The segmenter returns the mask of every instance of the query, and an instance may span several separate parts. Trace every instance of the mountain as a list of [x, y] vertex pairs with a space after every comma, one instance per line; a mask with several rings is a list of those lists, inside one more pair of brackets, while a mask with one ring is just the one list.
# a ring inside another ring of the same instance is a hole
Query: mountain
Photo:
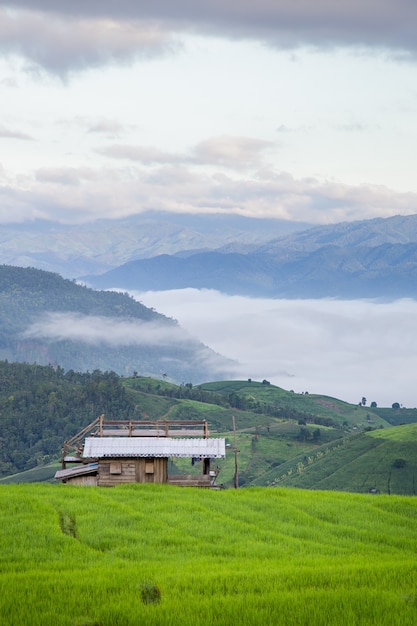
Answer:
[[141, 291], [175, 289], [190, 287], [216, 289], [226, 293], [261, 297], [309, 298], [326, 297], [351, 298], [386, 298], [417, 297], [417, 216], [399, 217], [371, 220], [314, 228], [274, 240], [256, 247], [239, 246], [240, 253], [230, 246], [216, 251], [189, 253], [181, 255], [161, 255], [148, 259], [132, 261], [98, 276], [86, 276], [81, 279], [96, 288], [115, 288]]
[[21, 268], [2, 265], [0, 269], [0, 359], [12, 361], [45, 364], [55, 364], [67, 370], [87, 371], [110, 370], [122, 375], [131, 374], [135, 371], [143, 375], [161, 376], [165, 374], [173, 381], [199, 382], [228, 369], [230, 362], [187, 335], [175, 320], [166, 317], [134, 300], [126, 294], [98, 291], [79, 285], [56, 274], [31, 268]]
[[101, 219], [88, 224], [68, 225], [39, 221], [28, 223], [3, 225], [0, 231], [0, 262], [22, 266], [31, 266], [60, 273], [64, 277], [76, 278], [93, 287], [144, 290], [159, 290], [188, 287], [211, 288], [232, 294], [268, 297], [305, 298], [323, 297], [360, 298], [364, 297], [381, 298], [415, 297], [417, 282], [417, 215], [380, 218], [315, 227], [282, 220], [250, 218], [236, 215], [196, 215], [149, 212], [115, 220]]
[[227, 293], [271, 297], [336, 297], [347, 298], [370, 297], [385, 298], [414, 297], [416, 292], [416, 275], [417, 215], [398, 216], [312, 227], [306, 224], [270, 219], [257, 219], [234, 215], [200, 215], [174, 214], [154, 211], [115, 220], [101, 219], [88, 224], [68, 225], [39, 221], [29, 223], [3, 225], [0, 230], [0, 263], [34, 267], [60, 273], [63, 277], [76, 278], [93, 287], [144, 290], [159, 290], [189, 287], [217, 289]]
[[386, 218], [379, 218], [350, 222], [345, 222], [306, 229], [298, 233], [290, 234], [283, 237], [273, 238], [264, 245], [258, 248], [258, 252], [274, 254], [287, 250], [298, 250], [310, 252], [324, 246], [334, 245], [343, 248], [360, 246], [370, 248], [379, 246], [383, 244], [400, 244], [417, 243], [417, 214], [406, 216], [399, 215]]
[[145, 259], [131, 262], [98, 276], [85, 276], [80, 279], [96, 288], [105, 289], [118, 288], [141, 291], [179, 289], [188, 287], [217, 289], [224, 292], [234, 294], [261, 295], [268, 293], [272, 294], [274, 287], [272, 274], [275, 263], [268, 255], [260, 255], [213, 252], [201, 252], [184, 257], [167, 255], [162, 255], [149, 259]]
[[225, 293], [256, 297], [309, 298], [331, 297], [346, 298], [387, 298], [416, 297], [417, 293], [417, 244], [383, 244], [374, 248], [358, 247], [344, 248], [333, 245], [324, 246], [310, 253], [288, 252], [284, 260], [273, 255], [254, 253], [244, 254], [213, 252], [198, 253], [182, 258], [177, 256], [163, 255], [148, 259], [133, 261], [99, 276], [85, 276], [81, 280], [96, 288], [134, 290], [138, 291], [180, 289], [189, 287], [215, 289]]
[[0, 230], [0, 263], [25, 267], [29, 266], [58, 273], [67, 278], [72, 278], [88, 273], [93, 274], [100, 273], [132, 260], [164, 254], [175, 254], [190, 250], [212, 250], [223, 246], [258, 245], [274, 237], [279, 237], [294, 231], [305, 229], [308, 224], [276, 219], [257, 219], [237, 215], [207, 214], [194, 215], [152, 211], [119, 219], [100, 219], [90, 223], [75, 225], [68, 225], [38, 220], [17, 224], [2, 224]]

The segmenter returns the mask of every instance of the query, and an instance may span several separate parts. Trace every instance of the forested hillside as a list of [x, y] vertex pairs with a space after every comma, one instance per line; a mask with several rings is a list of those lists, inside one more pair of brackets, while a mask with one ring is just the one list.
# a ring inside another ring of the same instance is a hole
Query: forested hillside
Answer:
[[216, 376], [218, 367], [225, 367], [226, 361], [202, 344], [188, 336], [173, 319], [168, 318], [134, 300], [126, 294], [94, 290], [65, 279], [56, 274], [31, 268], [0, 266], [0, 359], [43, 364], [55, 364], [67, 370], [72, 369], [79, 371], [111, 370], [123, 375], [130, 375], [135, 371], [141, 374], [161, 376], [165, 372], [171, 380], [199, 382]]
[[61, 367], [42, 366], [0, 361], [0, 476], [11, 474], [45, 464], [52, 459], [57, 459], [65, 439], [69, 438], [103, 412], [109, 417], [127, 419], [133, 415], [134, 406], [118, 376], [112, 372], [104, 372], [97, 371], [82, 374], [73, 371], [65, 372]]

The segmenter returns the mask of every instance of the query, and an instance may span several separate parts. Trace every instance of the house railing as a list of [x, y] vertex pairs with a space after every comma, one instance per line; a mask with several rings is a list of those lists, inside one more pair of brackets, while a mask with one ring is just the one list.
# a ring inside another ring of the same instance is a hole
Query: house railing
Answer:
[[105, 420], [104, 414], [100, 416], [63, 444], [61, 464], [64, 470], [67, 463], [76, 462], [80, 462], [82, 456], [84, 441], [86, 437], [199, 437], [209, 438], [208, 422], [205, 420], [167, 420], [163, 419], [157, 420]]

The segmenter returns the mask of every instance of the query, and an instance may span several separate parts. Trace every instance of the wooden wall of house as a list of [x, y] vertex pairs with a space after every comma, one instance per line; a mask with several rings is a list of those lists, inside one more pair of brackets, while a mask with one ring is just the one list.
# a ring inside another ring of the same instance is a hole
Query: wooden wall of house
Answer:
[[96, 475], [86, 475], [84, 476], [75, 476], [71, 478], [68, 478], [65, 482], [72, 485], [91, 486], [97, 486], [98, 482], [98, 476]]
[[168, 458], [110, 458], [108, 459], [100, 459], [99, 463], [98, 486], [115, 486], [119, 484], [132, 483], [166, 483], [168, 478], [167, 472]]

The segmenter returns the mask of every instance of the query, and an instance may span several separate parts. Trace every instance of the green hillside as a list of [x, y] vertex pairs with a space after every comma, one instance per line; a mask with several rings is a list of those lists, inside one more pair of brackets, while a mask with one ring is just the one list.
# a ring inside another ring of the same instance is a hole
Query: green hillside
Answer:
[[[385, 435], [395, 431], [388, 421], [398, 414], [398, 409], [383, 409], [387, 421], [377, 414], [379, 410], [349, 404], [337, 399], [310, 394], [296, 394], [264, 382], [233, 381], [215, 382], [194, 386], [190, 383], [179, 385], [147, 377], [121, 377], [113, 372], [78, 373], [53, 367], [0, 361], [0, 479], [9, 482], [27, 482], [51, 480], [55, 470], [49, 466], [59, 460], [63, 443], [102, 413], [109, 419], [139, 419], [143, 420], [186, 419], [208, 420], [210, 435], [226, 437], [226, 458], [218, 460], [219, 482], [226, 487], [233, 487], [235, 479], [235, 436], [238, 453], [238, 482], [240, 487], [290, 485], [312, 489], [333, 489], [364, 492], [374, 488], [383, 493], [414, 495], [414, 448], [417, 436], [413, 425], [400, 427], [406, 435], [404, 442], [395, 442]], [[201, 474], [200, 464], [191, 465], [187, 459], [177, 459], [170, 469], [172, 473]], [[410, 420], [414, 415], [414, 410], [400, 409], [401, 415]], [[405, 459], [406, 466], [390, 467], [398, 459]], [[232, 433], [234, 420], [237, 433]]]
[[271, 415], [275, 414], [293, 419], [304, 419], [319, 424], [350, 429], [355, 427], [366, 428], [371, 422], [373, 427], [389, 426], [389, 422], [378, 414], [377, 410], [362, 406], [353, 405], [332, 397], [307, 393], [301, 394], [286, 390], [270, 384], [268, 381], [258, 382], [252, 381], [225, 381], [206, 383], [198, 386], [204, 390], [215, 392], [230, 398], [236, 396], [235, 401], [240, 408], [251, 408]]
[[346, 438], [332, 446], [328, 446], [305, 458], [298, 458], [293, 462], [282, 465], [279, 472], [271, 472], [262, 479], [268, 484], [298, 487], [309, 489], [326, 489], [342, 491], [417, 495], [417, 423], [382, 430], [363, 433], [350, 438]]
[[207, 626], [277, 626], [353, 626], [403, 626], [417, 623], [416, 563], [417, 537], [417, 498], [371, 496], [283, 489], [259, 489], [216, 491], [170, 487], [162, 485], [131, 485], [109, 489], [78, 488], [65, 485], [13, 485], [0, 487], [0, 623], [7, 625], [54, 626]]
[[[404, 443], [396, 445], [383, 445], [385, 434], [396, 431], [378, 413], [379, 409], [349, 404], [338, 399], [310, 394], [296, 394], [265, 382], [247, 381], [225, 381], [208, 383], [194, 387], [190, 385], [175, 386], [166, 382], [143, 378], [123, 380], [126, 388], [136, 397], [135, 404], [149, 408], [158, 407], [159, 412], [173, 419], [197, 417], [208, 420], [213, 434], [219, 433], [225, 436], [230, 446], [234, 446], [232, 418], [237, 422], [236, 445], [238, 449], [239, 486], [267, 486], [286, 485], [312, 489], [332, 489], [356, 492], [367, 492], [374, 490], [381, 493], [414, 494], [416, 466], [414, 460], [417, 443], [417, 432], [415, 423], [408, 429], [404, 427]], [[235, 467], [234, 453], [230, 447], [226, 460], [219, 461], [220, 481], [226, 486], [233, 486]], [[176, 461], [177, 467], [184, 471], [197, 473], [199, 468], [190, 469], [185, 461]], [[385, 416], [391, 419], [399, 410], [383, 409]], [[397, 468], [392, 464], [405, 457], [406, 467]], [[402, 415], [411, 419], [414, 414], [413, 410], [401, 409]], [[155, 419], [159, 416], [154, 412], [150, 415]]]
[[61, 469], [61, 462], [54, 462], [48, 464], [39, 466], [32, 469], [12, 474], [0, 479], [0, 484], [38, 483], [57, 483], [54, 477], [57, 470]]

